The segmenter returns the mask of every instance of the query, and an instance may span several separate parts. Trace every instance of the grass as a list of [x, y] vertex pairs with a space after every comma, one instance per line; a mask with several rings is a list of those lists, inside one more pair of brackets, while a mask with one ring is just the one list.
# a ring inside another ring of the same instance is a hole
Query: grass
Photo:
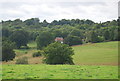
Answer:
[[[31, 48], [26, 50], [25, 49], [15, 50], [15, 51], [17, 54], [16, 58], [12, 61], [7, 62], [3, 63], [3, 73], [2, 78], [5, 79], [117, 79], [118, 77], [118, 69], [117, 65], [118, 59], [118, 43], [117, 41], [113, 41], [111, 42], [107, 42], [91, 44], [86, 44], [82, 45], [72, 46], [73, 50], [74, 48], [75, 55], [73, 56], [73, 60], [75, 64], [76, 65], [50, 65], [42, 64], [42, 57], [37, 57], [33, 58], [32, 55], [36, 50], [36, 48], [35, 50], [36, 44], [33, 42], [29, 43], [28, 46]], [[24, 56], [28, 57], [29, 63], [34, 65], [13, 65], [15, 64], [15, 60], [21, 57], [25, 57]], [[24, 53], [27, 52], [26, 54]]]
[[87, 66], [71, 65], [3, 65], [3, 77], [1, 78], [6, 79], [117, 79], [118, 69], [116, 66]]
[[[74, 49], [75, 55], [73, 56], [73, 60], [76, 65], [117, 65], [118, 57], [118, 43], [117, 41], [113, 41], [111, 42], [106, 42], [100, 43], [88, 44], [73, 46], [71, 47]], [[16, 58], [12, 61], [2, 63], [5, 64], [14, 64], [16, 60], [17, 59], [21, 57], [25, 57], [24, 56], [28, 57], [29, 63], [30, 64], [42, 64], [42, 57], [34, 57], [33, 59], [32, 54], [37, 51], [36, 47], [36, 43], [35, 42], [31, 42], [27, 45], [31, 48], [29, 49], [17, 49], [15, 50], [16, 54]]]
[[100, 65], [105, 65], [103, 64], [107, 65], [105, 64], [112, 65], [116, 65], [118, 61], [118, 42], [114, 41], [116, 42], [106, 42], [102, 43], [88, 44], [84, 45], [76, 46], [73, 47], [75, 54], [73, 57], [74, 61], [74, 63], [78, 65], [84, 64], [88, 65], [89, 64], [97, 65], [95, 64]]
[[32, 48], [36, 48], [37, 46], [36, 42], [29, 42], [28, 45], [28, 47]]

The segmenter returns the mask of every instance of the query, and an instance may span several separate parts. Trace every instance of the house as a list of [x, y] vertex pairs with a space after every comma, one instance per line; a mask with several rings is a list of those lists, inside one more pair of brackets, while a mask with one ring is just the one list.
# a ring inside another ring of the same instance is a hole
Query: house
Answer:
[[55, 40], [57, 42], [63, 43], [63, 39], [64, 41], [63, 37], [56, 37]]

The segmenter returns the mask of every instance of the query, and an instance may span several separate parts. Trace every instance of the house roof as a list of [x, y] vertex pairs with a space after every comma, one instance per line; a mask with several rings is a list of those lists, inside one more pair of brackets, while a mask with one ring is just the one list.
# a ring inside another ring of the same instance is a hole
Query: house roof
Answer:
[[57, 40], [62, 41], [65, 40], [61, 37], [57, 37], [56, 36], [55, 41], [59, 41]]

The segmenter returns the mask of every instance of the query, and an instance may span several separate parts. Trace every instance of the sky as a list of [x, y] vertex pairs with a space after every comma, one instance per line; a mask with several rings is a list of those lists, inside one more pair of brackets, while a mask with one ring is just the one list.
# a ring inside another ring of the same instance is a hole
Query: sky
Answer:
[[53, 20], [70, 19], [89, 19], [94, 21], [95, 22], [100, 22], [110, 21], [118, 18], [118, 4], [119, 0], [0, 0], [0, 20], [5, 20], [3, 21], [10, 20], [14, 20], [20, 18], [18, 19], [24, 20], [32, 18], [39, 18], [42, 23], [43, 20], [47, 20], [48, 22], [52, 22]]

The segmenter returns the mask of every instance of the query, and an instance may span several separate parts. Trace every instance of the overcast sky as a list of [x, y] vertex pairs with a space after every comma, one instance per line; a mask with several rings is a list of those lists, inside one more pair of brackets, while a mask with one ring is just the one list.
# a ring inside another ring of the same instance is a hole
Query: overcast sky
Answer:
[[76, 18], [83, 19], [88, 19], [92, 20], [96, 22], [98, 22], [103, 21], [101, 22], [110, 21], [118, 18], [118, 1], [120, 0], [0, 0], [0, 20], [13, 20], [19, 18], [23, 20], [25, 20], [31, 18], [36, 18], [36, 17], [40, 19], [40, 21], [43, 21], [45, 19], [49, 22], [54, 21], [52, 20], [69, 19], [78, 19]]

